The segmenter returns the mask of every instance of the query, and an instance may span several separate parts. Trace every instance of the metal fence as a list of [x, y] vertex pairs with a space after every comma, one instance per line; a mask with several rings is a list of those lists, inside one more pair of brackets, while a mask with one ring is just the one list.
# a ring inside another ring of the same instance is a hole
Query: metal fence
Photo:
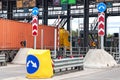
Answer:
[[[57, 58], [58, 56], [62, 56], [63, 58], [66, 57], [75, 56], [73, 57], [78, 57], [83, 56], [84, 58], [90, 48], [88, 47], [72, 47], [72, 53], [71, 50], [67, 50], [65, 47], [64, 49], [57, 51], [59, 50], [53, 51], [52, 49], [51, 53], [53, 58]], [[108, 52], [109, 54], [113, 56], [113, 57], [116, 61], [117, 63], [120, 59], [120, 55], [118, 47], [104, 47], [104, 50]], [[93, 49], [93, 48], [92, 47], [92, 49]], [[56, 52], [56, 53], [55, 54], [55, 52]]]
[[104, 49], [110, 54], [111, 54], [116, 61], [117, 63], [120, 59], [120, 55], [119, 48], [117, 47], [105, 47]]

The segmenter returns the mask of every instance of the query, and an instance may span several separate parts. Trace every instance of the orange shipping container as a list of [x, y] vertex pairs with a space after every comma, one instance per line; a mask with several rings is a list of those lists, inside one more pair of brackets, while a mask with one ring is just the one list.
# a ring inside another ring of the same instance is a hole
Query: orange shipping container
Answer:
[[[10, 20], [0, 19], [0, 36], [1, 34], [0, 39], [0, 49], [18, 49], [22, 47], [24, 47], [20, 44], [22, 41], [26, 41], [26, 47], [31, 48], [33, 48], [34, 44], [33, 41], [34, 39], [32, 35], [32, 24], [20, 22]], [[54, 30], [56, 29], [58, 32], [57, 28], [43, 25], [39, 25], [38, 28], [37, 44], [37, 48], [41, 48], [41, 45], [43, 48], [47, 47], [45, 48], [51, 47], [49, 48], [54, 48], [54, 32], [55, 34]], [[56, 44], [57, 46], [57, 43]]]

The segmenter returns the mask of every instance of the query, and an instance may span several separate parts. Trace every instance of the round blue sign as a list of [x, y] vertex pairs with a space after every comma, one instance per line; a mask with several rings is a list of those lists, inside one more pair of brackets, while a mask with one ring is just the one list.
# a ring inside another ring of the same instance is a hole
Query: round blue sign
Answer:
[[37, 15], [39, 13], [39, 9], [36, 7], [35, 6], [32, 10], [32, 15]]
[[33, 55], [28, 55], [27, 58], [26, 66], [27, 70], [28, 73], [31, 74], [35, 73], [38, 69], [40, 64], [39, 63], [38, 59]]
[[106, 6], [106, 5], [102, 2], [98, 4], [97, 8], [99, 12], [104, 12], [105, 11], [107, 7]]

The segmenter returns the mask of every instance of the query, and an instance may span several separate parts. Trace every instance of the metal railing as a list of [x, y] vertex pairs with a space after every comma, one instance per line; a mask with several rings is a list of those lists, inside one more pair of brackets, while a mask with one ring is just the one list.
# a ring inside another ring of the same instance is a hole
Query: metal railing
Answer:
[[118, 47], [105, 47], [104, 49], [110, 54], [111, 54], [116, 61], [117, 63], [120, 59], [120, 55]]
[[[69, 49], [68, 51], [65, 47], [64, 49], [60, 51], [56, 50], [57, 52], [56, 54], [53, 48], [55, 47], [51, 47], [51, 52], [52, 59], [53, 58], [59, 58], [57, 57], [62, 56], [64, 58], [72, 56], [76, 57], [80, 57], [81, 56], [85, 57], [85, 56], [89, 50], [91, 48], [89, 47], [72, 47], [72, 55]], [[113, 56], [113, 57], [116, 61], [117, 63], [120, 59], [120, 57], [119, 48], [117, 47], [104, 47], [104, 50], [108, 52], [109, 54]], [[46, 48], [45, 46], [44, 49], [46, 49], [50, 48], [50, 45], [49, 47]]]
[[55, 73], [58, 69], [60, 73], [62, 70], [63, 69], [68, 70], [68, 68], [74, 69], [83, 70], [83, 57], [72, 57], [74, 58], [69, 58], [57, 59], [53, 59], [53, 69]]
[[[51, 50], [51, 54], [52, 58], [56, 58], [60, 56], [65, 57], [63, 58], [72, 56], [77, 57], [83, 56], [83, 58], [88, 51], [89, 49], [89, 47], [72, 47], [72, 55], [70, 51], [70, 50], [64, 47], [65, 48], [61, 49], [55, 51], [54, 48], [55, 47], [49, 47], [51, 46], [47, 47], [44, 47], [44, 49], [50, 49]], [[55, 53], [56, 52], [58, 53]]]
[[6, 66], [7, 64], [5, 58], [5, 54], [0, 53], [0, 66]]

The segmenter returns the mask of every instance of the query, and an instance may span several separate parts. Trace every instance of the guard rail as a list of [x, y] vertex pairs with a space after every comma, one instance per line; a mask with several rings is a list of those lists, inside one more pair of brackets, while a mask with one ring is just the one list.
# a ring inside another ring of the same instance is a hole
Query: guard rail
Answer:
[[5, 54], [0, 54], [0, 66], [6, 66], [7, 64], [5, 58]]
[[57, 59], [53, 59], [53, 64], [54, 74], [58, 69], [61, 73], [62, 69], [68, 70], [68, 69], [68, 68], [72, 68], [70, 69], [69, 70], [74, 69], [83, 70], [83, 57], [71, 57], [73, 58], [69, 58]]

